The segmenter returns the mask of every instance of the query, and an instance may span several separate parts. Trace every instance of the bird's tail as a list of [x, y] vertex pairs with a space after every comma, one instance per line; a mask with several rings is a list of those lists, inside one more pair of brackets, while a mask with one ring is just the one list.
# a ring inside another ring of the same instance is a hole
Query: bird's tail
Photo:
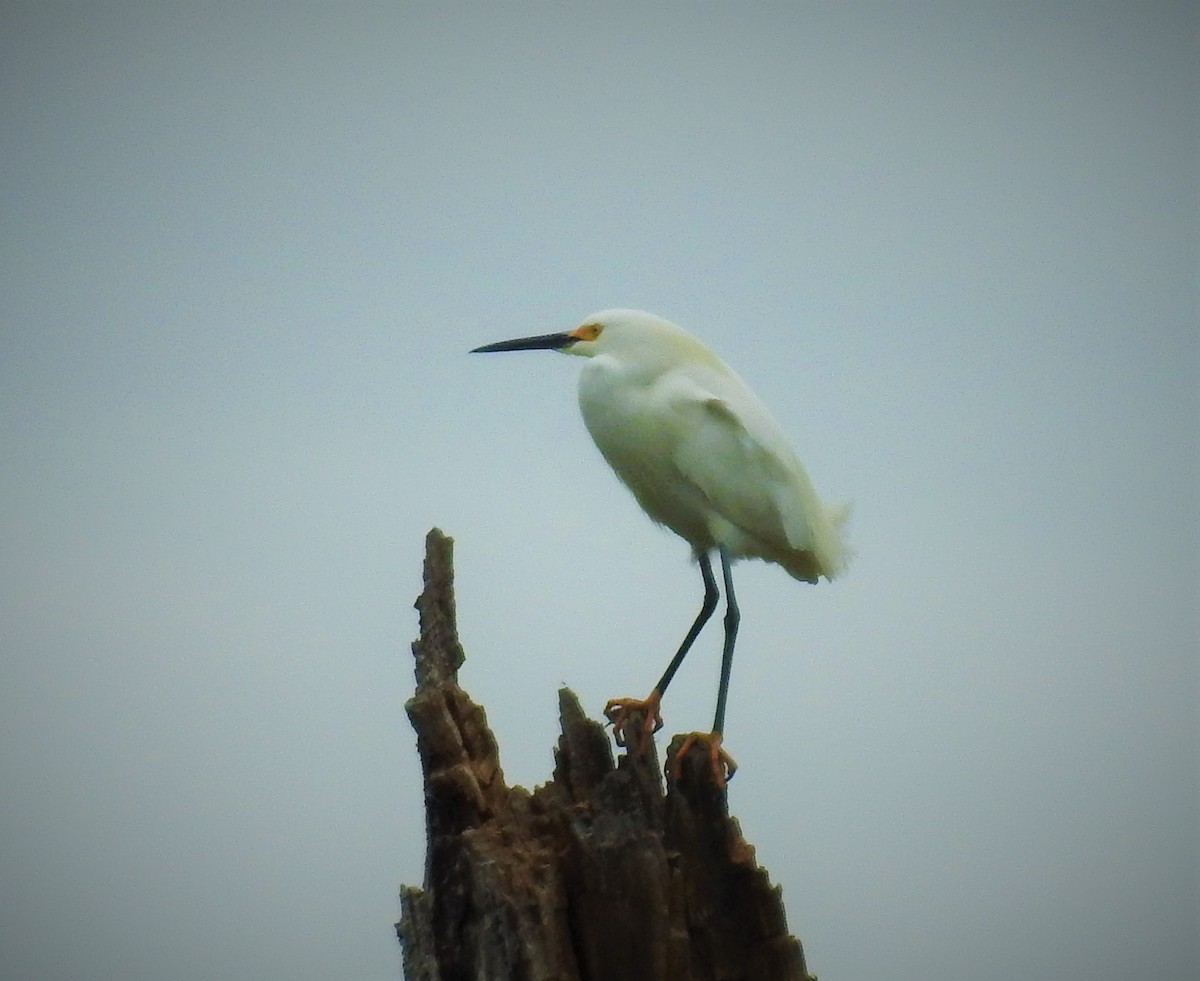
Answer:
[[808, 523], [804, 546], [791, 549], [782, 555], [771, 557], [798, 580], [815, 583], [822, 577], [832, 581], [846, 569], [852, 551], [844, 539], [843, 530], [851, 510], [849, 505], [843, 504], [831, 506], [818, 503], [814, 520]]
[[833, 505], [823, 505], [823, 527], [816, 531], [816, 551], [822, 568], [821, 572], [828, 580], [832, 580], [844, 572], [853, 553], [844, 536], [844, 528], [848, 521], [852, 508], [847, 502]]

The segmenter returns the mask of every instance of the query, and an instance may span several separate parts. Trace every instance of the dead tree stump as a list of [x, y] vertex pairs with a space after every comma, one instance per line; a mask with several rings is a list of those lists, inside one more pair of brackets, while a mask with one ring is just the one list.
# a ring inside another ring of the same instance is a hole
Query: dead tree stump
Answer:
[[435, 529], [427, 535], [423, 591], [416, 604], [420, 614], [420, 638], [413, 644], [417, 690], [405, 707], [416, 733], [425, 786], [427, 849], [424, 886], [402, 888], [402, 915], [397, 927], [407, 981], [811, 981], [799, 941], [788, 933], [781, 897], [728, 812], [725, 792], [713, 788], [702, 747], [685, 758], [679, 779], [663, 789], [656, 749], [615, 759], [604, 727], [586, 716], [572, 691], [559, 690], [561, 728], [553, 779], [532, 792], [505, 784], [496, 741], [482, 711], [456, 683], [464, 656], [456, 632], [451, 540]]

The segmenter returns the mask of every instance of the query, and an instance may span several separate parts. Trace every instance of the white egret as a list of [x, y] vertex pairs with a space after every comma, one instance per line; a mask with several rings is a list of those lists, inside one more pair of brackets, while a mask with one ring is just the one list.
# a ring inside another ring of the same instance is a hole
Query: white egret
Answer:
[[669, 772], [696, 741], [708, 745], [715, 783], [721, 787], [737, 767], [721, 746], [732, 657], [740, 617], [732, 585], [731, 562], [739, 558], [757, 558], [778, 564], [798, 580], [813, 583], [839, 575], [848, 555], [840, 532], [847, 509], [825, 507], [777, 423], [752, 391], [724, 362], [679, 326], [650, 313], [616, 308], [594, 314], [573, 330], [492, 343], [474, 349], [473, 353], [549, 349], [590, 358], [579, 378], [579, 403], [584, 422], [599, 450], [651, 519], [673, 530], [691, 545], [704, 582], [703, 607], [662, 676], [646, 699], [616, 698], [605, 707], [619, 745], [643, 745], [648, 734], [661, 728], [660, 699], [720, 599], [709, 555], [715, 551], [720, 558], [726, 596], [725, 633], [716, 711], [711, 733], [692, 733], [667, 767]]

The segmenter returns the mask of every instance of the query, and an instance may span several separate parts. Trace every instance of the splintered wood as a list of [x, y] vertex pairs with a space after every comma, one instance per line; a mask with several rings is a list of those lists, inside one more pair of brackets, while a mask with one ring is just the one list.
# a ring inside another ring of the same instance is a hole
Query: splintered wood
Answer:
[[699, 747], [684, 759], [681, 774], [664, 788], [654, 741], [642, 752], [623, 755], [617, 763], [602, 725], [587, 717], [571, 690], [559, 690], [560, 722], [553, 778], [532, 792], [505, 784], [496, 742], [483, 711], [456, 683], [464, 655], [456, 633], [451, 540], [435, 528], [427, 536], [423, 592], [417, 602], [421, 635], [413, 645], [417, 690], [405, 707], [416, 733], [425, 786], [427, 850], [424, 885], [402, 889], [399, 932], [407, 981], [810, 981], [800, 942], [788, 933], [781, 897], [728, 812], [725, 791], [713, 788], [706, 751]]

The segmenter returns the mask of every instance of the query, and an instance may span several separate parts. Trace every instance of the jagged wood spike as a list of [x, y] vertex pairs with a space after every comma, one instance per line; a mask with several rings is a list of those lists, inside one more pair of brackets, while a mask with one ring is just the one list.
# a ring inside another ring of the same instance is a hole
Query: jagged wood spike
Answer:
[[788, 933], [782, 899], [728, 812], [726, 792], [712, 787], [707, 750], [697, 746], [683, 761], [681, 775], [664, 786], [653, 739], [645, 753], [614, 758], [608, 735], [567, 688], [559, 690], [560, 724], [553, 779], [531, 792], [504, 784], [497, 743], [482, 711], [457, 684], [463, 656], [454, 619], [452, 541], [434, 528], [426, 539], [425, 587], [418, 601], [421, 635], [413, 645], [418, 690], [405, 706], [416, 733], [425, 786], [427, 850], [424, 887], [402, 889], [399, 932], [407, 981], [601, 981], [809, 981], [801, 944]]

